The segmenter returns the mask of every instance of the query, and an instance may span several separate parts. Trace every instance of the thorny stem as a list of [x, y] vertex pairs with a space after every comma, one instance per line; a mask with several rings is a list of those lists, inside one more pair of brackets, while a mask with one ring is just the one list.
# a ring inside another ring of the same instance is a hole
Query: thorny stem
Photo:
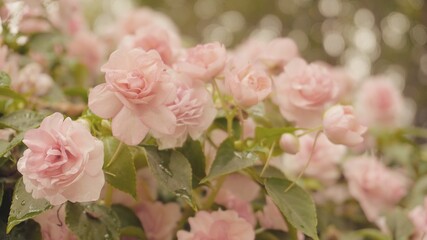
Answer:
[[229, 136], [233, 136], [233, 132], [232, 123], [234, 116], [235, 115], [228, 110], [230, 110], [226, 104], [226, 103], [220, 91], [215, 79], [212, 82], [214, 89], [217, 93], [222, 107], [225, 111], [227, 123], [227, 132]]
[[225, 180], [226, 176], [221, 176], [217, 181], [211, 193], [207, 199], [205, 203], [205, 209], [210, 209], [213, 204], [216, 197], [216, 196], [221, 188]]
[[110, 184], [106, 184], [106, 192], [104, 201], [106, 206], [109, 207], [110, 207], [112, 203], [113, 191], [114, 190], [112, 186]]
[[274, 142], [271, 147], [267, 158], [264, 166], [261, 172], [260, 177], [262, 177], [265, 171], [269, 165], [269, 163], [271, 159], [272, 154], [274, 150], [276, 143], [277, 142]]
[[318, 138], [320, 135], [321, 131], [318, 131], [315, 137], [311, 150], [309, 158], [306, 164], [299, 174], [298, 175], [296, 179], [285, 189], [285, 192], [288, 192], [296, 183], [302, 176], [308, 167], [312, 159], [317, 142]]

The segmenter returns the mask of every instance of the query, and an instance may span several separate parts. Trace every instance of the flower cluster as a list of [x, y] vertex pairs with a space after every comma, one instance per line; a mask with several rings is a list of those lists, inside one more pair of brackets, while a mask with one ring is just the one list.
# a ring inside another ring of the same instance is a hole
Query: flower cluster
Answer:
[[1, 192], [5, 208], [10, 208], [6, 232], [12, 237], [18, 231], [34, 231], [45, 239], [99, 239], [202, 240], [306, 239], [362, 239], [367, 232], [388, 238], [398, 231], [406, 239], [418, 240], [426, 236], [427, 200], [425, 196], [425, 147], [418, 144], [425, 131], [411, 126], [414, 110], [398, 88], [385, 73], [355, 81], [342, 67], [320, 62], [307, 62], [299, 51], [296, 43], [290, 37], [280, 37], [267, 40], [252, 37], [233, 49], [227, 49], [220, 41], [191, 45], [181, 38], [176, 26], [168, 17], [147, 8], [137, 9], [117, 18], [111, 26], [93, 31], [78, 1], [65, 0], [52, 3], [48, 1], [28, 1], [16, 6], [11, 3], [1, 5], [0, 14], [5, 20], [0, 43], [0, 152]]

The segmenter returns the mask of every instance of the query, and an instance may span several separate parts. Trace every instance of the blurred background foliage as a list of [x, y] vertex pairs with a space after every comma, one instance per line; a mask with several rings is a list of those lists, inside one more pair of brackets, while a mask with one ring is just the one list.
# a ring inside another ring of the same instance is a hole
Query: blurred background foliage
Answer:
[[171, 18], [175, 22], [183, 36], [185, 45], [193, 45], [199, 42], [219, 41], [231, 48], [236, 46], [249, 37], [255, 37], [267, 39], [282, 36], [286, 36], [295, 39], [303, 57], [310, 61], [323, 61], [346, 68], [356, 81], [361, 80], [370, 75], [387, 74], [404, 89], [405, 95], [413, 99], [417, 106], [416, 125], [427, 127], [427, 19], [427, 3], [423, 0], [162, 0], [136, 0], [132, 3], [121, 0], [109, 0], [103, 2], [115, 11], [131, 8], [133, 4], [150, 7], [163, 13]]

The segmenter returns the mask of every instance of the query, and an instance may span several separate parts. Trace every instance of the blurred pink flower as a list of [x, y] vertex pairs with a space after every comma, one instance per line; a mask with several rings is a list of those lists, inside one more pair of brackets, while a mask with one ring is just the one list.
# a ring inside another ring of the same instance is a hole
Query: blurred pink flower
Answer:
[[241, 68], [232, 68], [226, 71], [225, 72], [225, 80], [224, 82], [226, 91], [233, 97], [237, 104], [245, 108], [250, 107], [257, 104], [262, 101], [271, 93], [272, 89], [272, 82], [270, 76], [266, 73], [264, 69], [257, 67], [253, 65], [247, 65]]
[[292, 154], [296, 154], [299, 150], [300, 147], [299, 138], [294, 135], [295, 134], [286, 133], [281, 136], [280, 141], [279, 143], [282, 150], [286, 153]]
[[256, 123], [255, 122], [252, 118], [248, 118], [243, 121], [243, 138], [245, 139], [250, 138], [254, 138], [255, 136]]
[[409, 212], [409, 217], [412, 222], [414, 225], [415, 229], [415, 233], [412, 237], [411, 239], [416, 240], [423, 240], [427, 239], [427, 196], [424, 200], [424, 204], [422, 207], [421, 205], [416, 207]]
[[53, 81], [50, 75], [46, 74], [42, 72], [42, 68], [39, 64], [35, 63], [28, 64], [18, 72], [17, 76], [12, 77], [11, 88], [16, 91], [22, 93], [29, 94], [33, 94], [37, 96], [41, 96], [47, 94], [53, 85]]
[[163, 134], [170, 134], [175, 131], [176, 121], [176, 117], [166, 104], [171, 103], [176, 97], [176, 87], [171, 81], [167, 66], [163, 63], [158, 53], [153, 50], [146, 52], [141, 49], [119, 49], [112, 53], [107, 63], [103, 65], [101, 70], [106, 73], [105, 77], [106, 83], [100, 84], [90, 91], [89, 98], [89, 107], [94, 113], [103, 118], [112, 118], [112, 131], [114, 136], [128, 145], [137, 145], [142, 141], [150, 129]]
[[276, 94], [275, 99], [279, 107], [282, 114], [287, 120], [295, 122], [299, 127], [317, 127], [321, 122], [322, 113], [326, 107], [335, 102], [338, 92], [338, 86], [333, 80], [327, 68], [315, 63], [307, 64], [303, 59], [297, 58], [287, 64], [283, 73], [277, 77], [275, 82], [276, 86]]
[[324, 134], [320, 134], [314, 147], [314, 152], [313, 149], [313, 145], [315, 141], [315, 137], [312, 135], [305, 135], [299, 138], [300, 146], [299, 151], [294, 155], [285, 155], [283, 160], [282, 170], [292, 176], [297, 176], [304, 168], [312, 153], [311, 160], [307, 168], [304, 172], [304, 176], [314, 178], [328, 185], [334, 183], [340, 176], [338, 165], [346, 152], [346, 147], [340, 145], [336, 145], [330, 142]]
[[179, 204], [173, 202], [164, 204], [160, 202], [142, 202], [136, 209], [136, 213], [142, 224], [146, 235], [148, 240], [173, 240], [174, 231], [177, 226], [178, 221], [181, 219], [181, 213]]
[[36, 216], [33, 220], [34, 220], [40, 224], [42, 237], [43, 240], [59, 240], [57, 239], [66, 240], [77, 240], [77, 238], [68, 228], [65, 222], [65, 206], [61, 207], [57, 206], [41, 214]]
[[255, 226], [256, 222], [255, 216], [252, 208], [251, 203], [258, 195], [260, 191], [260, 187], [251, 179], [243, 175], [237, 174], [232, 174], [227, 177], [222, 186], [215, 199], [215, 202], [229, 209], [237, 212], [239, 216]]
[[102, 142], [91, 135], [87, 128], [83, 125], [68, 118], [64, 119], [63, 115], [59, 113], [54, 113], [43, 120], [39, 128], [28, 130], [25, 135], [23, 142], [28, 148], [19, 160], [17, 164], [18, 171], [23, 175], [23, 180], [27, 192], [31, 193], [35, 199], [44, 198], [49, 201], [52, 205], [59, 205], [67, 201], [76, 202], [82, 202], [95, 201], [99, 199], [100, 193], [105, 181], [102, 168], [104, 161], [104, 148]]
[[354, 114], [352, 106], [347, 106], [337, 105], [330, 108], [325, 112], [323, 120], [323, 126], [324, 132], [330, 141], [336, 144], [342, 144], [348, 146], [355, 146], [361, 144], [364, 140], [363, 135], [368, 130], [366, 126], [361, 125]]
[[266, 204], [262, 210], [255, 213], [259, 221], [261, 227], [267, 229], [280, 230], [286, 232], [288, 231], [288, 228], [284, 219], [283, 216], [280, 211], [269, 196], [267, 196], [266, 199]]
[[158, 141], [160, 149], [179, 147], [183, 145], [189, 135], [194, 140], [198, 139], [208, 128], [212, 123], [216, 115], [216, 110], [211, 95], [199, 81], [194, 81], [183, 75], [176, 74], [174, 77], [174, 81], [177, 86], [177, 91], [175, 100], [167, 104], [167, 106], [171, 112], [175, 115], [177, 125], [174, 132], [166, 134], [153, 131], [153, 135]]
[[406, 194], [408, 189], [409, 181], [402, 173], [389, 169], [374, 157], [365, 156], [361, 156], [350, 159], [344, 163], [344, 174], [347, 179], [350, 193], [360, 204], [364, 212], [368, 219], [373, 222], [379, 218], [380, 214], [393, 208]]
[[73, 57], [80, 61], [92, 73], [98, 72], [104, 52], [104, 47], [102, 42], [98, 39], [96, 35], [91, 32], [87, 31], [81, 31], [76, 34], [74, 34], [71, 40], [68, 45], [68, 52], [69, 56]]
[[262, 51], [258, 57], [259, 61], [269, 68], [281, 68], [285, 67], [287, 63], [293, 59], [298, 57], [299, 53], [298, 48], [296, 44], [292, 39], [288, 38], [275, 38], [268, 43]]
[[362, 122], [370, 127], [400, 127], [409, 124], [412, 120], [414, 114], [412, 110], [405, 102], [405, 100], [400, 90], [388, 79], [384, 76], [377, 76], [368, 79], [364, 82], [358, 91], [355, 101], [355, 107], [357, 116], [361, 119]]
[[224, 46], [218, 42], [212, 42], [214, 43], [201, 44], [194, 47], [186, 50], [186, 51], [181, 58], [180, 57], [174, 66], [176, 71], [184, 74], [190, 77], [195, 80], [200, 80], [206, 82], [210, 81], [216, 76], [222, 72], [224, 68], [227, 56], [226, 50]]
[[189, 232], [180, 229], [177, 234], [178, 240], [226, 240], [255, 240], [255, 233], [250, 223], [239, 217], [236, 212], [231, 210], [223, 211], [219, 211], [210, 213], [205, 211], [200, 211], [196, 213], [195, 217], [189, 218], [191, 229]]
[[177, 28], [174, 24], [169, 17], [159, 12], [153, 10], [149, 8], [140, 8], [128, 13], [127, 12], [119, 22], [118, 30], [124, 33], [121, 35], [136, 34], [138, 30], [146, 28], [154, 27], [161, 28], [169, 32], [177, 33]]
[[133, 35], [129, 35], [123, 38], [120, 44], [121, 47], [130, 48], [141, 48], [147, 51], [152, 49], [157, 51], [161, 57], [164, 63], [170, 66], [174, 62], [180, 48], [181, 48], [181, 44], [179, 36], [175, 33], [162, 28], [159, 28], [155, 26], [150, 26], [146, 28], [141, 28]]

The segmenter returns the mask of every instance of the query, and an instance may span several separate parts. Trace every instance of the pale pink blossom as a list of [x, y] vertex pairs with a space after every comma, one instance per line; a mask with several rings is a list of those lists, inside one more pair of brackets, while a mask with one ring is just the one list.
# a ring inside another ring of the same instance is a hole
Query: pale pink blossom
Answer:
[[271, 93], [272, 89], [272, 82], [270, 77], [264, 69], [257, 67], [253, 65], [248, 65], [241, 68], [233, 68], [225, 72], [225, 78], [224, 82], [226, 91], [231, 95], [237, 104], [245, 108], [250, 107], [257, 104], [262, 101]]
[[237, 212], [239, 216], [255, 226], [256, 222], [256, 219], [252, 208], [251, 203], [259, 194], [261, 188], [256, 183], [249, 178], [243, 175], [237, 174], [233, 174], [228, 176], [224, 182], [215, 199], [215, 202], [229, 209]]
[[256, 211], [256, 215], [261, 227], [267, 229], [280, 230], [286, 232], [288, 231], [288, 228], [284, 219], [283, 216], [280, 211], [269, 196], [267, 196], [266, 199], [266, 204], [263, 208], [263, 209], [257, 212]]
[[287, 133], [285, 133], [281, 136], [279, 144], [281, 148], [285, 153], [292, 154], [296, 154], [299, 150], [300, 145], [298, 137], [297, 137], [293, 134]]
[[173, 202], [164, 204], [160, 202], [142, 202], [136, 209], [136, 214], [140, 220], [143, 226], [146, 236], [148, 240], [173, 240], [174, 231], [177, 226], [178, 221], [180, 220], [182, 215], [181, 213], [179, 204]]
[[176, 119], [176, 124], [175, 131], [167, 134], [157, 132], [153, 130], [153, 135], [158, 141], [160, 149], [179, 147], [183, 145], [188, 136], [195, 140], [199, 138], [208, 128], [212, 124], [217, 112], [212, 99], [211, 95], [200, 82], [189, 79], [186, 76], [177, 74], [178, 75], [174, 75], [174, 81], [177, 86], [176, 97], [173, 101], [167, 104], [168, 109], [173, 113]]
[[194, 47], [186, 50], [182, 57], [177, 61], [174, 67], [177, 71], [186, 75], [190, 77], [195, 80], [200, 80], [206, 82], [210, 81], [216, 76], [222, 72], [225, 66], [227, 55], [226, 50], [224, 46], [218, 42], [212, 42], [214, 43], [201, 44]]
[[415, 233], [412, 237], [411, 239], [416, 240], [423, 240], [427, 239], [427, 196], [424, 200], [424, 204], [416, 207], [409, 212], [409, 218], [412, 222], [414, 225], [415, 229]]
[[335, 102], [338, 91], [338, 87], [331, 77], [329, 70], [325, 67], [315, 63], [307, 64], [303, 59], [297, 58], [287, 64], [283, 73], [277, 77], [275, 82], [276, 86], [275, 98], [276, 102], [279, 106], [281, 114], [288, 120], [294, 122], [301, 127], [317, 127], [317, 124], [320, 124], [323, 111], [330, 105]]
[[18, 25], [18, 28], [21, 33], [26, 34], [33, 34], [38, 33], [47, 32], [51, 30], [51, 26], [47, 20], [43, 18], [44, 13], [41, 5], [39, 6], [33, 6], [25, 5], [22, 10], [22, 16]]
[[81, 31], [75, 34], [68, 45], [68, 55], [76, 59], [86, 66], [91, 73], [98, 72], [101, 62], [103, 56], [104, 48], [103, 44], [97, 36], [91, 32], [87, 31]]
[[138, 145], [144, 138], [150, 129], [163, 134], [169, 134], [175, 132], [176, 122], [176, 118], [173, 112], [165, 105], [171, 102], [176, 98], [176, 88], [170, 79], [170, 73], [157, 52], [153, 50], [147, 52], [141, 49], [119, 49], [112, 53], [107, 63], [101, 69], [105, 74], [106, 83], [100, 84], [90, 91], [89, 96], [89, 108], [97, 115], [103, 118], [112, 118], [112, 131], [114, 136], [125, 143], [131, 145]]
[[221, 211], [222, 210], [210, 213], [205, 211], [198, 211], [195, 216], [188, 219], [191, 229], [189, 232], [182, 230], [178, 231], [177, 236], [178, 240], [255, 240], [255, 233], [250, 223], [239, 217], [236, 212], [231, 210]]
[[345, 69], [338, 67], [333, 67], [329, 66], [330, 73], [333, 80], [338, 86], [339, 91], [338, 89], [337, 99], [341, 101], [346, 101], [350, 100], [353, 95], [355, 81], [349, 74]]
[[323, 126], [324, 132], [330, 141], [336, 144], [342, 144], [350, 147], [355, 146], [361, 144], [364, 140], [363, 136], [367, 130], [367, 127], [360, 124], [354, 113], [352, 106], [347, 106], [337, 105], [330, 108], [325, 112], [323, 120]]
[[258, 57], [266, 47], [267, 43], [267, 42], [255, 39], [254, 38], [250, 38], [238, 46], [236, 48], [232, 53], [231, 56], [233, 60], [233, 64], [236, 66], [240, 67], [245, 66], [251, 64], [255, 64], [259, 63], [258, 61]]
[[377, 220], [380, 214], [390, 210], [406, 195], [408, 189], [409, 181], [402, 173], [388, 168], [374, 157], [364, 156], [360, 156], [347, 161], [344, 165], [344, 174], [347, 179], [350, 193], [360, 204], [369, 221], [373, 221]]
[[260, 61], [269, 68], [283, 68], [289, 62], [293, 59], [298, 57], [299, 53], [298, 48], [296, 44], [292, 39], [288, 38], [275, 38], [268, 43], [262, 51], [258, 57], [259, 61]]
[[53, 81], [51, 77], [47, 74], [43, 73], [40, 65], [36, 63], [30, 63], [23, 68], [19, 71], [16, 77], [12, 77], [11, 88], [16, 91], [21, 93], [30, 94], [41, 96], [47, 94], [53, 85]]
[[242, 131], [243, 137], [244, 139], [253, 138], [255, 137], [255, 133], [256, 125], [255, 121], [251, 118], [248, 118], [243, 120], [243, 133]]
[[105, 182], [104, 175], [102, 168], [104, 161], [104, 148], [102, 142], [91, 135], [86, 127], [77, 122], [73, 121], [69, 118], [64, 119], [63, 115], [59, 113], [54, 113], [43, 120], [39, 128], [30, 130], [25, 133], [23, 142], [28, 148], [19, 160], [17, 164], [18, 171], [23, 175], [23, 181], [27, 192], [31, 193], [35, 199], [44, 198], [49, 201], [52, 205], [59, 205], [67, 201], [76, 202], [98, 201], [101, 190]]
[[180, 48], [181, 48], [181, 44], [179, 36], [175, 32], [169, 31], [165, 29], [154, 26], [150, 26], [146, 28], [141, 28], [133, 35], [129, 35], [123, 38], [120, 44], [121, 47], [132, 48], [141, 48], [147, 51], [152, 49], [157, 51], [165, 64], [170, 65], [174, 62]]
[[58, 206], [46, 211], [41, 214], [36, 216], [33, 220], [40, 224], [42, 239], [45, 240], [59, 240], [57, 239], [66, 240], [77, 240], [77, 237], [69, 230], [65, 221], [65, 206]]
[[63, 32], [72, 36], [79, 33], [81, 31], [88, 31], [89, 29], [86, 22], [81, 4], [83, 4], [78, 0], [62, 0], [58, 2], [58, 11], [54, 12], [54, 15], [50, 17], [54, 25]]
[[149, 8], [140, 8], [128, 13], [127, 12], [119, 22], [118, 30], [123, 32], [123, 35], [135, 34], [138, 30], [151, 27], [155, 27], [164, 29], [170, 32], [178, 33], [177, 28], [174, 24], [169, 17], [159, 12], [153, 10]]
[[407, 125], [412, 121], [413, 113], [410, 108], [405, 102], [405, 100], [400, 90], [388, 79], [384, 76], [377, 76], [367, 79], [361, 86], [356, 96], [355, 105], [356, 113], [363, 123], [371, 127], [401, 127]]
[[282, 169], [291, 176], [297, 176], [305, 167], [311, 156], [311, 160], [308, 166], [304, 171], [304, 176], [316, 179], [327, 185], [334, 183], [340, 177], [339, 164], [346, 152], [346, 147], [340, 145], [336, 145], [330, 142], [324, 134], [320, 134], [316, 142], [314, 135], [305, 135], [299, 138], [300, 146], [299, 151], [294, 155], [284, 155]]

